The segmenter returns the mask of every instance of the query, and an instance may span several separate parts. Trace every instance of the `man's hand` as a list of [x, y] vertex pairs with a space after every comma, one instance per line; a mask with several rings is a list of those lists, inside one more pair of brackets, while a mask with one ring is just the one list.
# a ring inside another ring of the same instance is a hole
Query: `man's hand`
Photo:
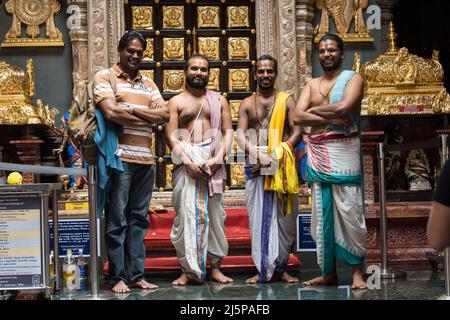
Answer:
[[216, 160], [214, 159], [209, 159], [205, 162], [204, 166], [207, 168], [209, 168], [210, 176], [211, 176], [220, 168], [221, 164], [218, 164]]
[[200, 166], [194, 165], [196, 164], [190, 163], [192, 164], [186, 164], [185, 166], [188, 173], [191, 177], [193, 179], [197, 181], [203, 181], [207, 179], [208, 178], [208, 174], [203, 170], [202, 170]]
[[166, 105], [162, 103], [157, 101], [158, 100], [153, 100], [155, 101], [152, 101], [150, 105], [150, 109], [159, 109], [165, 106]]
[[258, 165], [261, 167], [270, 167], [274, 161], [273, 160], [267, 153], [263, 152], [258, 152], [258, 159], [257, 157]]

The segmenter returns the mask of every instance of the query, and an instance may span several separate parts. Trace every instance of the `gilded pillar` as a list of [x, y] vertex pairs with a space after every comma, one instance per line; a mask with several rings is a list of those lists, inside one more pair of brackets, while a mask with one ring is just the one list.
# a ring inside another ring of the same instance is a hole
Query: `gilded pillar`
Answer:
[[297, 60], [297, 66], [298, 80], [297, 91], [299, 95], [307, 82], [312, 78], [312, 64], [311, 59], [313, 42], [314, 32], [312, 22], [314, 14], [314, 0], [296, 0], [296, 16]]
[[388, 50], [390, 44], [389, 35], [389, 25], [391, 21], [393, 21], [394, 16], [393, 15], [393, 6], [399, 1], [397, 0], [377, 0], [377, 4], [380, 6], [381, 10], [381, 51], [382, 53]]

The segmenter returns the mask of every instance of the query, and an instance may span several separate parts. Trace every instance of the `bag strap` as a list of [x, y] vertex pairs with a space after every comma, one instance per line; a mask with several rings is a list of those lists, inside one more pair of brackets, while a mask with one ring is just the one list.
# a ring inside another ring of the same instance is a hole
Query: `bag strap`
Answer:
[[117, 90], [117, 78], [115, 74], [113, 69], [111, 68], [109, 69], [110, 73], [111, 87], [112, 87], [114, 95], [115, 95], [115, 94]]

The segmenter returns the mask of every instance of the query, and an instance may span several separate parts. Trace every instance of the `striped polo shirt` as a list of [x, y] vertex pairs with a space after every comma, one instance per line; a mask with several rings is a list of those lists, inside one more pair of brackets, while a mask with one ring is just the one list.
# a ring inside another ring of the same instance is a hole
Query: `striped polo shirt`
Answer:
[[[110, 73], [110, 69], [104, 69], [99, 71], [94, 78], [94, 99], [96, 104], [105, 99], [111, 99], [116, 101], [117, 106], [126, 109], [131, 105], [136, 109], [141, 108], [149, 108], [150, 104], [153, 100], [160, 100], [163, 104], [164, 101], [155, 83], [150, 79], [144, 76], [139, 72], [135, 78], [131, 79], [128, 74], [122, 71], [117, 63], [111, 68], [115, 73], [117, 80], [117, 87], [115, 95], [111, 86]], [[129, 126], [123, 125], [123, 134], [119, 136], [119, 147], [121, 150], [121, 155], [122, 161], [141, 164], [153, 164], [155, 163], [151, 149], [152, 143], [152, 132], [150, 126]]]

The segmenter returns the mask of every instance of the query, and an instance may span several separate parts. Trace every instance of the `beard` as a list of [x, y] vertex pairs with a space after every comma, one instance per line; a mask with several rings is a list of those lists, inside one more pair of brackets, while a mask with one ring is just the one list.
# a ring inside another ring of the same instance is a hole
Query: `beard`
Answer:
[[209, 81], [209, 77], [199, 78], [191, 77], [187, 76], [186, 79], [186, 81], [190, 88], [201, 89], [207, 88], [206, 87]]
[[341, 59], [342, 60], [333, 61], [333, 64], [331, 65], [325, 65], [321, 60], [320, 63], [324, 71], [332, 71], [336, 70], [341, 67], [343, 60]]

